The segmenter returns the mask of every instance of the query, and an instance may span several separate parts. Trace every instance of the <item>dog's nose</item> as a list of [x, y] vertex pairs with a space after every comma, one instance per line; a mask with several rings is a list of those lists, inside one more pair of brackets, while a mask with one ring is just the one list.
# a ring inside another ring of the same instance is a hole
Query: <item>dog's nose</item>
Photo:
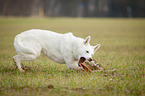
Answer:
[[89, 58], [88, 61], [93, 61], [93, 59], [91, 58]]

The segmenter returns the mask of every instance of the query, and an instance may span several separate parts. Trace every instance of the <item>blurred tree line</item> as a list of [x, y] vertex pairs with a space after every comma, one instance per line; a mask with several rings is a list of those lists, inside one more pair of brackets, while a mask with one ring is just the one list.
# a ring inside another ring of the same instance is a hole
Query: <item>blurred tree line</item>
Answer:
[[39, 16], [44, 17], [42, 16], [55, 17], [63, 17], [61, 16], [72, 17], [145, 17], [145, 0], [0, 0], [0, 16]]

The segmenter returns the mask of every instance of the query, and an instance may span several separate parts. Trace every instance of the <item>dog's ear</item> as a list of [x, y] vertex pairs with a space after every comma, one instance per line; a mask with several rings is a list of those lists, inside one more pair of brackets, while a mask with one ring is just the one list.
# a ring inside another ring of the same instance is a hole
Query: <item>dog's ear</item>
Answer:
[[84, 42], [84, 44], [89, 44], [91, 37], [92, 36], [88, 36], [88, 38], [87, 36]]
[[99, 48], [101, 45], [102, 44], [98, 44], [94, 46], [94, 52], [96, 52]]

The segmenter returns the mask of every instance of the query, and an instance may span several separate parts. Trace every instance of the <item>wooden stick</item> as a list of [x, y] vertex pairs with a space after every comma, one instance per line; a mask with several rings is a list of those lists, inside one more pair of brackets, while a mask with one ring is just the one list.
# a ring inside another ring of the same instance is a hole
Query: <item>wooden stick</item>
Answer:
[[90, 72], [91, 73], [92, 72], [91, 69], [88, 68], [85, 64], [81, 63], [81, 65], [86, 72]]

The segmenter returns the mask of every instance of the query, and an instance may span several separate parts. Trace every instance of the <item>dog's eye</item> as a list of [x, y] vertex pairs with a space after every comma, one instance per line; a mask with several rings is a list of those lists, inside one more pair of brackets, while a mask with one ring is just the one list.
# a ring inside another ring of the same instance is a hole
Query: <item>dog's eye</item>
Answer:
[[90, 52], [86, 50], [86, 53], [88, 53]]

